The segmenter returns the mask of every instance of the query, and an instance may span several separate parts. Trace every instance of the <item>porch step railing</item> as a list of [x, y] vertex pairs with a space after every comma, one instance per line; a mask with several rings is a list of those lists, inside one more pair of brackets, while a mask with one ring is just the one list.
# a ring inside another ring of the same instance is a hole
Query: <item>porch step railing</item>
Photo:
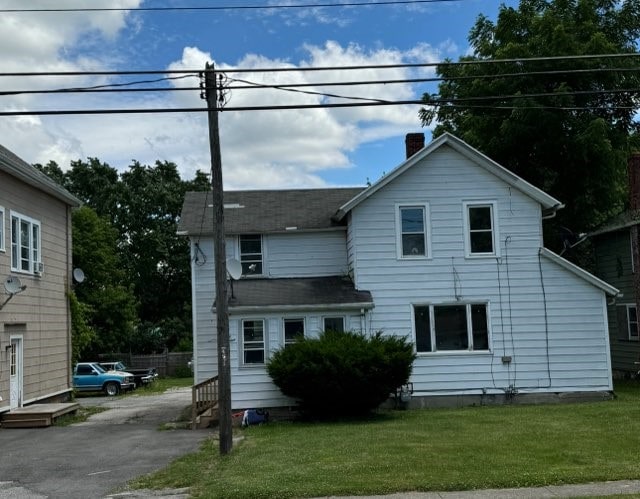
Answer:
[[193, 429], [197, 429], [197, 418], [202, 414], [208, 410], [213, 410], [218, 404], [218, 376], [215, 376], [192, 386], [192, 415], [191, 420]]

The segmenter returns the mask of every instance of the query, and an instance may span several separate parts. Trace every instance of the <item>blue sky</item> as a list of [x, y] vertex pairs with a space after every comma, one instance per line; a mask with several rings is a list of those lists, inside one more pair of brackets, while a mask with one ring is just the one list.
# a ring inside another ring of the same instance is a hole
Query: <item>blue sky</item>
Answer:
[[[495, 20], [500, 3], [492, 0], [461, 0], [448, 2], [340, 7], [173, 11], [154, 12], [129, 10], [114, 12], [1, 13], [0, 20], [0, 72], [199, 69], [212, 60], [220, 69], [364, 65], [374, 64], [431, 63], [469, 53], [467, 35], [479, 13]], [[231, 189], [317, 187], [339, 185], [362, 185], [397, 166], [404, 158], [404, 135], [423, 130], [429, 140], [429, 130], [421, 128], [416, 105], [287, 111], [223, 112], [220, 118], [225, 187]], [[206, 115], [202, 113], [79, 116], [44, 116], [0, 117], [2, 144], [30, 163], [54, 160], [65, 170], [70, 161], [94, 156], [123, 171], [134, 159], [149, 165], [160, 159], [176, 162], [184, 179], [192, 178], [196, 169], [210, 169]], [[3, 110], [169, 107], [204, 107], [197, 90], [148, 94], [107, 94], [2, 96], [0, 103]], [[0, 0], [0, 9], [20, 8], [143, 7], [281, 6], [332, 2], [308, 0], [63, 0]], [[352, 80], [399, 79], [433, 76], [433, 68], [355, 71], [336, 71], [320, 75], [307, 73], [253, 73], [228, 75], [264, 83], [302, 83]], [[360, 97], [412, 100], [436, 88], [422, 83], [359, 87], [319, 87], [315, 90]], [[232, 90], [228, 106], [326, 103], [326, 98], [274, 90]], [[118, 77], [0, 78], [1, 90], [60, 88], [122, 82]], [[197, 78], [172, 82], [176, 87], [197, 86]]]

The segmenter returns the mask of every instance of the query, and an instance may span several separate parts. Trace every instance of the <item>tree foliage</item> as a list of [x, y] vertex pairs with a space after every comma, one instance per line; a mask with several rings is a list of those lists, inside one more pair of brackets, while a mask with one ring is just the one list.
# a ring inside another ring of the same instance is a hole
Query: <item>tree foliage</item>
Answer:
[[[636, 128], [635, 120], [637, 92], [627, 90], [640, 88], [640, 78], [635, 70], [637, 58], [563, 59], [561, 63], [549, 57], [635, 53], [640, 29], [640, 3], [634, 0], [621, 3], [605, 0], [521, 0], [518, 8], [502, 6], [495, 24], [482, 15], [478, 18], [468, 37], [474, 54], [460, 58], [461, 65], [440, 64], [436, 72], [443, 78], [437, 94], [423, 96], [426, 106], [419, 114], [424, 126], [437, 121], [434, 136], [449, 131], [483, 152], [496, 161], [566, 204], [566, 208], [558, 213], [558, 223], [579, 231], [591, 229], [622, 208], [626, 189], [626, 160], [629, 148], [629, 136]], [[542, 58], [536, 61], [513, 61], [513, 59]], [[514, 62], [486, 62], [507, 59]]]
[[325, 331], [317, 338], [300, 338], [297, 342], [275, 352], [267, 364], [267, 372], [283, 393], [299, 401], [302, 410], [314, 417], [356, 416], [365, 414], [375, 409], [409, 379], [415, 357], [412, 344], [405, 339], [392, 335], [386, 336], [380, 333], [367, 337], [360, 333], [348, 332]]
[[97, 333], [85, 352], [92, 353], [123, 350], [138, 353], [187, 348], [191, 340], [191, 295], [188, 239], [175, 234], [185, 192], [192, 190], [204, 190], [211, 187], [205, 173], [198, 171], [192, 180], [182, 181], [175, 163], [157, 161], [152, 167], [135, 161], [122, 173], [96, 158], [71, 162], [71, 168], [64, 172], [55, 162], [35, 166], [79, 198], [85, 204], [73, 215], [73, 238], [74, 266], [83, 268], [88, 280], [76, 287], [77, 301], [87, 306], [90, 327]]

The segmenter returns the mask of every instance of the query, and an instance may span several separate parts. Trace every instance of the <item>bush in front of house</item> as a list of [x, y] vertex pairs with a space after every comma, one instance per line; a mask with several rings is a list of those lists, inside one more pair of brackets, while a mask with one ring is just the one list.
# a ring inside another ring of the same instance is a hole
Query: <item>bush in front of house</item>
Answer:
[[415, 357], [412, 344], [404, 338], [377, 333], [370, 337], [354, 332], [325, 331], [317, 338], [303, 338], [274, 353], [267, 365], [267, 371], [282, 393], [297, 400], [303, 413], [309, 417], [334, 418], [364, 415], [374, 410], [409, 379]]

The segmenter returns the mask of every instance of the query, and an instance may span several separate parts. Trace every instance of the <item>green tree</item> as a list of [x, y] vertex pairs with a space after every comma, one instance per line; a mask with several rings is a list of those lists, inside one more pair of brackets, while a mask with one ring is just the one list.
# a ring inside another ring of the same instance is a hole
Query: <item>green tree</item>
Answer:
[[81, 320], [73, 324], [77, 328], [80, 344], [73, 346], [79, 348], [79, 354], [94, 355], [98, 353], [128, 350], [137, 320], [136, 301], [131, 285], [127, 281], [117, 250], [117, 233], [105, 218], [99, 217], [95, 211], [86, 205], [73, 211], [73, 258], [74, 266], [82, 268], [86, 276], [86, 280], [75, 287], [75, 294], [79, 303], [80, 319], [84, 318], [94, 334], [91, 342], [87, 343], [84, 339], [90, 336], [86, 331]]
[[[639, 88], [640, 78], [635, 68], [638, 59], [622, 58], [578, 58], [555, 61], [548, 57], [635, 53], [640, 29], [640, 4], [637, 0], [619, 3], [607, 0], [522, 0], [518, 8], [502, 6], [495, 24], [482, 15], [478, 18], [468, 37], [474, 54], [460, 58], [461, 65], [440, 64], [436, 71], [443, 79], [436, 94], [422, 97], [427, 106], [419, 112], [424, 126], [436, 121], [435, 136], [448, 130], [515, 173], [548, 192], [567, 205], [559, 213], [556, 223], [578, 231], [594, 228], [622, 208], [626, 189], [626, 160], [629, 149], [629, 136], [636, 128], [635, 115], [637, 93], [622, 90]], [[497, 63], [485, 61], [535, 58], [542, 60]]]

